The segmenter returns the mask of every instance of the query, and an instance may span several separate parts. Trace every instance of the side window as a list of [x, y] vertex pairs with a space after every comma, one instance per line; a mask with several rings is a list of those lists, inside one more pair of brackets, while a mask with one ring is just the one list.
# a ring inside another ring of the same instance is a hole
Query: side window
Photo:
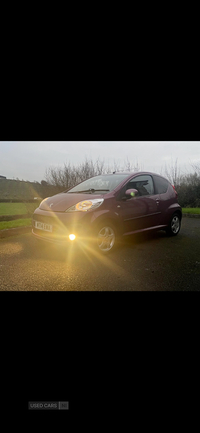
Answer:
[[163, 194], [167, 192], [169, 184], [167, 180], [159, 176], [154, 176], [155, 185], [156, 191], [158, 194]]
[[138, 196], [151, 195], [155, 194], [154, 193], [154, 189], [152, 177], [148, 175], [143, 175], [135, 177], [128, 182], [123, 189], [124, 189], [124, 193], [127, 189], [133, 188], [138, 190]]
[[149, 175], [140, 175], [130, 180], [126, 186], [126, 189], [133, 188], [138, 190], [139, 196], [143, 196], [152, 195], [154, 194], [154, 187], [152, 177]]

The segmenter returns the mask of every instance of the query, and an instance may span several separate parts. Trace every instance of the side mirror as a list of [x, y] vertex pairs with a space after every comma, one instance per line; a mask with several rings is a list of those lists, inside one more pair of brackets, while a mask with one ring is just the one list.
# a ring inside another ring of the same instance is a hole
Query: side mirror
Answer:
[[134, 189], [130, 189], [126, 190], [125, 194], [126, 196], [130, 196], [130, 198], [133, 197], [138, 194], [138, 190]]

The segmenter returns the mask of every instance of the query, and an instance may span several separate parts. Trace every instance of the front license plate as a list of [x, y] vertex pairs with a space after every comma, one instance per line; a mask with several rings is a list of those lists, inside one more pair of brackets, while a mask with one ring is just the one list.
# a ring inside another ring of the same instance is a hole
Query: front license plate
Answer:
[[52, 225], [47, 224], [40, 222], [35, 222], [35, 228], [38, 229], [45, 231], [52, 232]]

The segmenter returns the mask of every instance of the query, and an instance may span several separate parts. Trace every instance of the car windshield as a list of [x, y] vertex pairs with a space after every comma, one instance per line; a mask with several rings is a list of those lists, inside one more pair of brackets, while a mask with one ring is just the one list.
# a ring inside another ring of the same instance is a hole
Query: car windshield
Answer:
[[85, 181], [81, 183], [75, 187], [66, 192], [68, 193], [84, 193], [93, 194], [98, 193], [105, 194], [115, 189], [123, 180], [129, 176], [129, 174], [112, 174], [108, 175], [104, 175], [96, 176]]

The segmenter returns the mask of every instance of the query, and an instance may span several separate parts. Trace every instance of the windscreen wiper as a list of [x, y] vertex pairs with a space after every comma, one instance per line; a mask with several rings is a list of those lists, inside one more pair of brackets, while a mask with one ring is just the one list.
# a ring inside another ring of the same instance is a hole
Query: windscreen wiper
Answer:
[[95, 189], [91, 188], [91, 189], [79, 191], [69, 192], [70, 193], [92, 193], [102, 191], [111, 191], [108, 189]]

